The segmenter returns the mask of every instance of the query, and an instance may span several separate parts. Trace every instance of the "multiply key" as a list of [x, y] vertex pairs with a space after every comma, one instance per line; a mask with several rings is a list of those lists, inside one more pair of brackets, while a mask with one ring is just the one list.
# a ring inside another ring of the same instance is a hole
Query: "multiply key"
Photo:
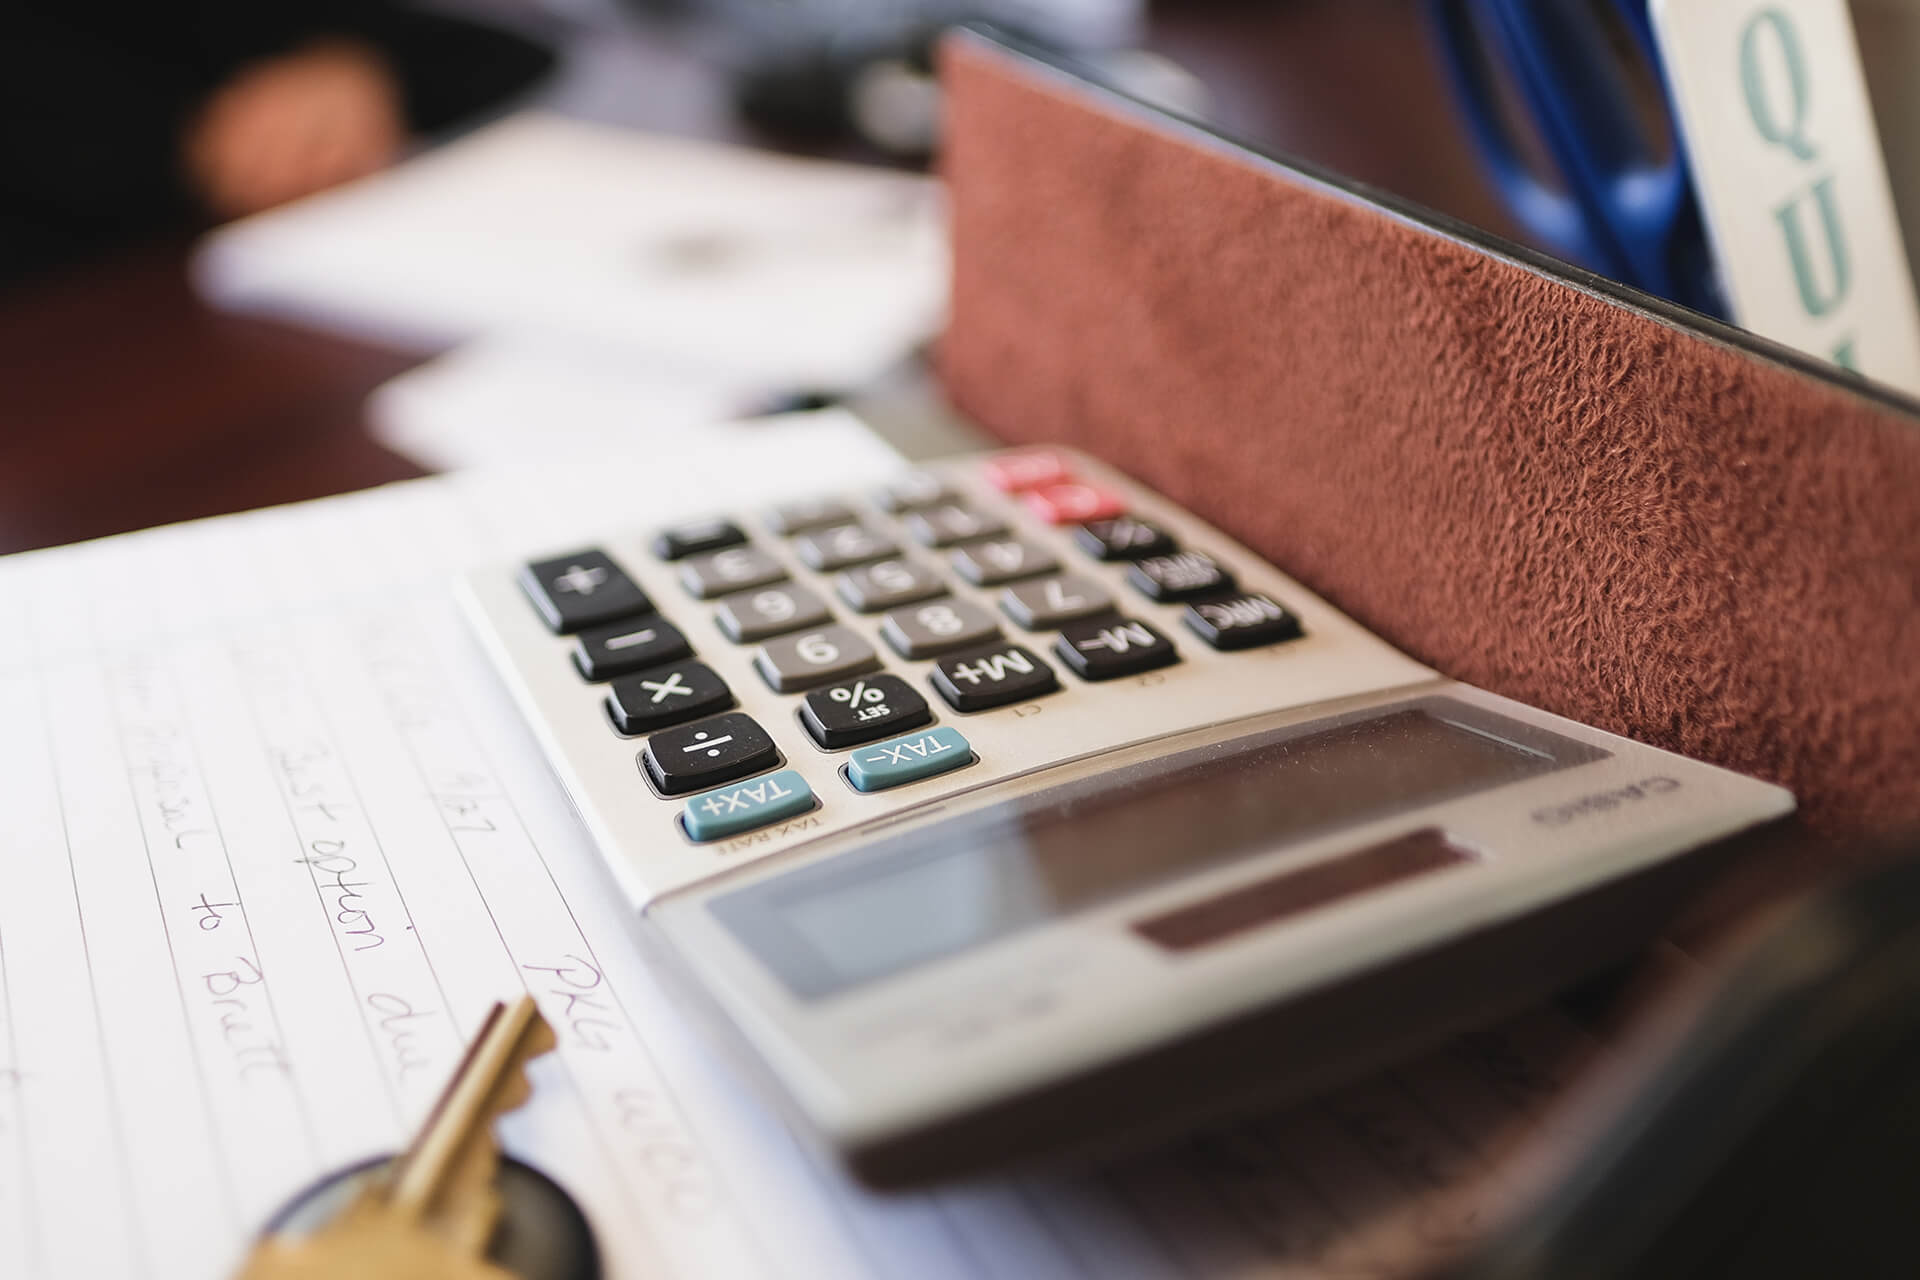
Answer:
[[365, 1181], [343, 1211], [308, 1234], [272, 1234], [260, 1243], [246, 1261], [239, 1280], [321, 1280], [348, 1276], [376, 1280], [416, 1277], [511, 1279], [512, 1273], [486, 1259], [500, 1222], [504, 1201], [495, 1181], [501, 1160], [491, 1131], [494, 1120], [530, 1097], [525, 1063], [555, 1047], [555, 1037], [529, 996], [511, 1006], [496, 1004], [426, 1122], [407, 1150]]
[[687, 660], [618, 679], [610, 686], [606, 701], [607, 712], [620, 734], [642, 735], [728, 709], [734, 701], [727, 683], [705, 663]]

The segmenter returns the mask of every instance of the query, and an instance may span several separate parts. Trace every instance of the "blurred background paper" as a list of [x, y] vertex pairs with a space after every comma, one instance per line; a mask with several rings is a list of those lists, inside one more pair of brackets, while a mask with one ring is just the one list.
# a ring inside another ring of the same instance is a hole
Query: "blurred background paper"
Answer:
[[716, 375], [690, 376], [583, 346], [521, 336], [482, 338], [440, 356], [387, 382], [369, 398], [367, 413], [372, 434], [382, 445], [429, 470], [441, 471], [516, 464], [532, 459], [548, 462], [589, 462], [636, 451], [681, 449], [673, 440], [681, 430], [735, 419], [771, 401], [773, 389], [750, 379], [735, 380]]
[[553, 349], [575, 345], [613, 360], [638, 352], [649, 366], [695, 378], [811, 389], [855, 385], [887, 368], [940, 325], [945, 296], [945, 247], [936, 186], [926, 179], [883, 170], [774, 156], [529, 113], [508, 118], [378, 176], [223, 228], [207, 238], [194, 263], [198, 286], [217, 305], [279, 314], [376, 338], [440, 348], [483, 336], [534, 335]]

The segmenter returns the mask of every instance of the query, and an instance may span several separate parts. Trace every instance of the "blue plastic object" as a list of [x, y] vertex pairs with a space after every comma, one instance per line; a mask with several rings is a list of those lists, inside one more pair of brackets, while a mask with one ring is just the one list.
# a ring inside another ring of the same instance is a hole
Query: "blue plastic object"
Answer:
[[816, 802], [812, 790], [796, 770], [785, 769], [752, 780], [704, 793], [689, 800], [683, 811], [683, 821], [690, 839], [705, 842], [737, 834], [812, 810]]
[[862, 748], [850, 757], [847, 767], [848, 782], [859, 792], [873, 792], [928, 777], [968, 764], [973, 759], [969, 743], [959, 731], [950, 727], [938, 727]]
[[[1552, 251], [1579, 265], [1710, 315], [1725, 315], [1682, 147], [1669, 105], [1663, 96], [1659, 120], [1649, 121], [1637, 105], [1627, 63], [1633, 51], [1619, 49], [1599, 0], [1428, 0], [1438, 41], [1477, 148], [1512, 216]], [[1501, 83], [1511, 86], [1512, 104], [1528, 117], [1561, 180], [1554, 185], [1527, 162], [1503, 107]], [[1650, 66], [1659, 64], [1644, 0], [1612, 0], [1623, 26]]]

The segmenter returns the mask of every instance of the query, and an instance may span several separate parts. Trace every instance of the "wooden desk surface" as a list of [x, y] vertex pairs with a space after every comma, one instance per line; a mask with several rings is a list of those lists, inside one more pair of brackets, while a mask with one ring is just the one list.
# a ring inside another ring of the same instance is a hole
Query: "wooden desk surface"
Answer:
[[[421, 474], [368, 437], [361, 405], [371, 389], [431, 354], [376, 346], [255, 318], [218, 313], [197, 300], [184, 274], [191, 241], [182, 235], [0, 295], [0, 387], [5, 387], [4, 432], [0, 432], [0, 552], [50, 545], [196, 517], [340, 492]], [[1270, 147], [1299, 154], [1472, 220], [1503, 227], [1452, 118], [1415, 6], [1401, 0], [1302, 0], [1274, 4], [1189, 1], [1162, 5], [1153, 19], [1151, 43], [1207, 80], [1224, 127]], [[658, 116], [687, 127], [684, 79], [664, 75], [635, 85], [635, 94], [677, 92], [676, 103], [639, 103], [639, 117]], [[717, 135], [738, 132], [723, 118], [703, 130]]]

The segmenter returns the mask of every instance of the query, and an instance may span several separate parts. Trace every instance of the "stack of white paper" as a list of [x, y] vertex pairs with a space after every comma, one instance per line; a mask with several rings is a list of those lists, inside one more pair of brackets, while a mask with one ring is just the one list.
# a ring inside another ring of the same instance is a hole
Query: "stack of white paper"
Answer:
[[927, 179], [885, 170], [782, 157], [530, 113], [502, 121], [372, 178], [228, 226], [208, 237], [195, 269], [202, 291], [221, 305], [269, 311], [435, 348], [487, 335], [523, 337], [673, 373], [780, 387], [852, 386], [873, 377], [938, 328], [946, 299], [946, 251], [936, 185]]

